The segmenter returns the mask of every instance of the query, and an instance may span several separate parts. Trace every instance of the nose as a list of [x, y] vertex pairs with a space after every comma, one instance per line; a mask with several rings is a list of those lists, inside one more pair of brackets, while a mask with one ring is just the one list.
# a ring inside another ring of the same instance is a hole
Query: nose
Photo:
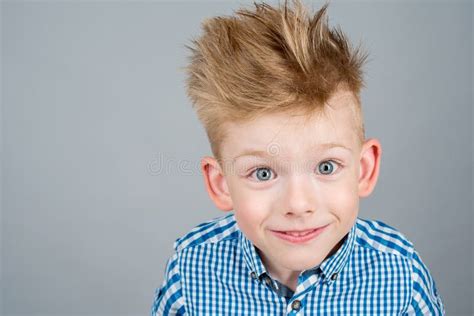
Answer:
[[316, 206], [315, 199], [316, 201], [316, 184], [311, 177], [311, 175], [305, 174], [297, 174], [289, 177], [287, 182], [283, 189], [284, 193], [282, 194], [283, 202], [283, 209], [286, 216], [304, 216], [314, 213]]

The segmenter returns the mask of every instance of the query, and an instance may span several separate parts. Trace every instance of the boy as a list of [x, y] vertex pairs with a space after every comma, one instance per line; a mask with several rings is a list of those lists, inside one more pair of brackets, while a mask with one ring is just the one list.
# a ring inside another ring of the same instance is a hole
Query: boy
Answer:
[[191, 49], [193, 53], [188, 70], [187, 91], [206, 130], [214, 157], [202, 157], [201, 166], [209, 196], [220, 210], [233, 212], [200, 224], [174, 243], [175, 254], [168, 260], [163, 285], [156, 290], [151, 315], [380, 315], [445, 315], [444, 306], [433, 279], [411, 242], [396, 229], [380, 221], [358, 218], [359, 198], [368, 196], [374, 189], [379, 173], [381, 146], [377, 139], [365, 139], [360, 97], [360, 90], [364, 86], [361, 68], [368, 56], [352, 49], [341, 30], [329, 30], [325, 16], [328, 2], [312, 17], [308, 17], [305, 7], [297, 0], [293, 10], [286, 3], [276, 9], [264, 3], [255, 5], [256, 11], [240, 9], [235, 16], [210, 19], [203, 24], [204, 33]]

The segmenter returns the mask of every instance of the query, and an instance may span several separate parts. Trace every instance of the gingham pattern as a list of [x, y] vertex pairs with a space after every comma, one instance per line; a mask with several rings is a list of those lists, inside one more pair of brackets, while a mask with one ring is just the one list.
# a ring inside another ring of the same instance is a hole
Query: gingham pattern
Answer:
[[279, 294], [276, 280], [263, 282], [266, 270], [252, 244], [239, 230], [233, 213], [200, 224], [174, 243], [175, 254], [168, 260], [162, 286], [156, 289], [150, 316], [161, 315], [445, 315], [445, 309], [433, 279], [413, 245], [397, 230], [380, 221], [358, 218], [338, 251], [314, 269], [307, 270], [300, 274], [296, 291], [288, 301]]

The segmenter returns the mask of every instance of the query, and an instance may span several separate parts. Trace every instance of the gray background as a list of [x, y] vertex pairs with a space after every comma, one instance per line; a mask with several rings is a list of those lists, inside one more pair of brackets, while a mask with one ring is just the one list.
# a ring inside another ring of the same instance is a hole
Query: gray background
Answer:
[[[206, 17], [231, 13], [242, 4], [250, 6], [252, 1], [191, 2], [129, 1], [5, 1], [1, 3], [2, 51], [1, 175], [2, 305], [3, 315], [148, 315], [156, 286], [161, 286], [166, 260], [171, 254], [174, 240], [202, 221], [222, 215], [207, 196], [199, 169], [199, 158], [211, 153], [206, 137], [184, 92], [184, 74], [178, 68], [185, 65], [188, 52], [183, 46], [200, 33], [200, 23]], [[367, 136], [381, 140], [383, 151], [379, 182], [371, 196], [361, 201], [360, 217], [378, 219], [398, 228], [413, 242], [433, 275], [449, 315], [472, 315], [473, 280], [472, 157], [472, 87], [473, 4], [467, 1], [382, 1], [333, 1], [328, 10], [330, 26], [340, 25], [354, 44], [362, 41], [371, 54], [366, 69], [367, 88], [362, 95]], [[313, 6], [317, 10], [323, 3], [318, 1]]]

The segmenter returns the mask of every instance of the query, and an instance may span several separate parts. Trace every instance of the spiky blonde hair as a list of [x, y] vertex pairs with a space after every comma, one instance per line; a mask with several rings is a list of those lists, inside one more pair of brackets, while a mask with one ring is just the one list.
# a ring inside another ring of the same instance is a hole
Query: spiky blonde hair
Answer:
[[341, 87], [352, 92], [357, 100], [353, 113], [357, 128], [357, 136], [360, 142], [364, 141], [365, 135], [360, 98], [360, 91], [364, 87], [362, 67], [367, 57], [367, 53], [361, 53], [360, 45], [354, 50], [339, 27], [330, 30], [325, 15], [329, 2], [325, 3], [320, 10], [312, 16], [308, 16], [307, 10], [299, 0], [293, 0], [294, 11], [285, 0], [284, 5], [280, 4], [275, 8], [265, 3], [254, 3], [255, 11], [244, 8], [237, 10], [233, 16], [221, 16], [205, 19], [202, 24], [203, 34], [198, 40], [193, 39], [194, 47], [185, 45], [191, 52], [189, 64], [183, 68], [187, 71], [186, 91], [207, 134], [213, 155], [221, 161], [220, 146], [226, 135], [223, 126], [226, 121], [237, 122], [247, 121], [266, 113], [303, 111], [308, 114], [322, 112], [330, 96]]

